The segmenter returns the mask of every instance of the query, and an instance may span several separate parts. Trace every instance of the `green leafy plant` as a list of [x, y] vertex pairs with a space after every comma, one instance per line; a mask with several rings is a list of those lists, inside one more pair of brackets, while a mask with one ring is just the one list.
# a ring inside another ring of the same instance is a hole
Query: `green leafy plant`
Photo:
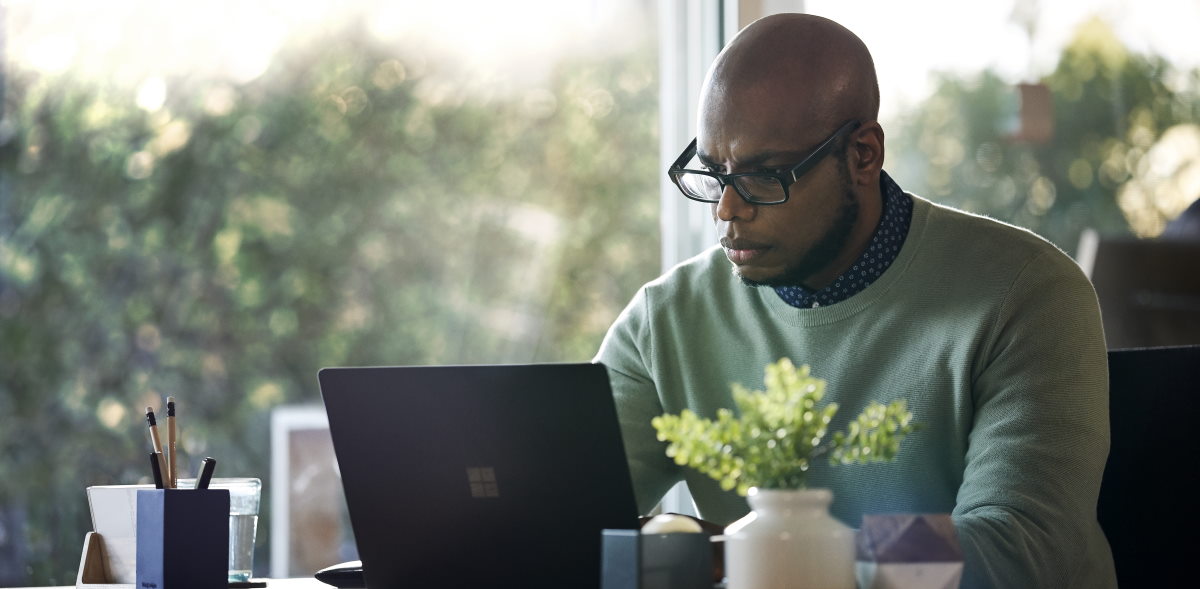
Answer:
[[733, 398], [740, 417], [727, 408], [719, 410], [716, 420], [706, 419], [685, 408], [679, 415], [665, 414], [651, 420], [660, 441], [669, 442], [666, 452], [677, 464], [691, 467], [716, 479], [724, 490], [736, 489], [741, 496], [753, 487], [769, 489], [799, 489], [806, 487], [806, 476], [812, 460], [828, 452], [831, 465], [890, 461], [897, 455], [902, 439], [917, 428], [903, 398], [888, 405], [872, 402], [845, 430], [834, 433], [830, 442], [823, 444], [829, 424], [838, 409], [837, 403], [818, 405], [824, 394], [825, 381], [811, 376], [809, 366], [796, 367], [785, 358], [765, 368], [765, 391], [751, 391], [737, 384], [733, 385]]

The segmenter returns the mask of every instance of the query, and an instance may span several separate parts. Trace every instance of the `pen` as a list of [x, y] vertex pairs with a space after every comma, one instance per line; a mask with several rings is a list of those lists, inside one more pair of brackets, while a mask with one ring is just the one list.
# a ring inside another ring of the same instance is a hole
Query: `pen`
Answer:
[[146, 411], [146, 417], [151, 436], [153, 450], [157, 456], [159, 464], [159, 469], [164, 479], [163, 483], [165, 488], [171, 488], [165, 476], [169, 473], [165, 460], [155, 418], [152, 407], [147, 406]]
[[178, 480], [177, 476], [176, 433], [175, 405], [174, 398], [169, 396], [167, 399], [167, 414], [168, 436], [167, 461], [169, 472], [167, 478], [170, 482], [170, 488], [177, 488]]
[[152, 451], [149, 455], [155, 486], [156, 489], [163, 489], [164, 485], [160, 465], [161, 454]]
[[206, 457], [203, 462], [197, 476], [196, 489], [208, 489], [212, 477], [216, 462], [216, 460], [210, 457]]

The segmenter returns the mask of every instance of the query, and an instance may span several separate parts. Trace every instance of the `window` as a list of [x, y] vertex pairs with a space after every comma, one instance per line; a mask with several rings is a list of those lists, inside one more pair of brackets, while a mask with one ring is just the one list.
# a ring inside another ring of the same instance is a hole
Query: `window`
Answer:
[[[1200, 7], [1190, 1], [1077, 0], [1072, 2], [1017, 1], [968, 3], [945, 0], [914, 0], [896, 3], [863, 3], [810, 0], [804, 4], [810, 12], [836, 20], [859, 34], [874, 54], [882, 91], [881, 121], [889, 136], [886, 168], [905, 189], [939, 202], [982, 213], [1032, 229], [1072, 253], [1089, 227], [1107, 235], [1157, 236], [1168, 222], [1200, 196], [1200, 61], [1189, 39], [1200, 19]], [[936, 22], [955, 26], [930, 26], [929, 14], [940, 15]]]
[[[22, 482], [0, 491], [0, 584], [65, 584], [74, 576], [82, 534], [90, 527], [83, 493], [86, 485], [147, 481], [144, 408], [177, 397], [184, 465], [216, 456], [219, 476], [258, 475], [269, 488], [268, 410], [284, 403], [317, 402], [316, 370], [333, 365], [587, 361], [631, 294], [660, 269], [657, 14], [651, 1], [351, 2], [277, 0], [140, 2], [12, 2], [0, 4], [5, 43], [3, 117], [0, 121], [0, 346], [4, 351], [0, 400], [1, 478]], [[270, 512], [264, 509], [255, 568], [265, 573]]]
[[[861, 35], [875, 56], [882, 83], [889, 172], [917, 194], [1028, 226], [1070, 250], [1083, 227], [1152, 236], [1196, 195], [1200, 76], [1188, 33], [1200, 19], [1195, 4], [1173, 0], [961, 3], [927, 0], [894, 3], [742, 0], [423, 2], [303, 0], [71, 2], [0, 1], [0, 355], [0, 478], [21, 483], [0, 488], [0, 585], [66, 583], [75, 573], [81, 534], [89, 528], [83, 486], [147, 481], [142, 410], [171, 394], [179, 400], [184, 461], [217, 456], [222, 475], [268, 475], [268, 411], [280, 405], [317, 401], [316, 370], [322, 366], [587, 360], [617, 313], [642, 283], [714, 242], [707, 207], [683, 200], [662, 171], [694, 134], [696, 100], [705, 69], [737, 29], [766, 12], [803, 9], [838, 20]], [[1021, 82], [1042, 86], [1054, 107], [1052, 140], [1020, 141]], [[929, 28], [930, 13], [953, 14], [957, 27]], [[258, 571], [266, 571], [266, 534], [260, 532]], [[668, 510], [687, 510], [687, 496], [676, 495]], [[258, 529], [271, 530], [269, 506]]]

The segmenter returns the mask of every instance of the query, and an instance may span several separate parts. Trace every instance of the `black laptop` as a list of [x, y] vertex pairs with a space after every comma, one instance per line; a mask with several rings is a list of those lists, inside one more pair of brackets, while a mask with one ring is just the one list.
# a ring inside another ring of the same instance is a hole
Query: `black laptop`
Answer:
[[637, 527], [637, 513], [606, 369], [597, 364], [551, 364], [543, 365], [337, 368], [321, 369], [319, 379], [366, 585], [371, 588], [432, 587], [599, 587], [601, 529]]

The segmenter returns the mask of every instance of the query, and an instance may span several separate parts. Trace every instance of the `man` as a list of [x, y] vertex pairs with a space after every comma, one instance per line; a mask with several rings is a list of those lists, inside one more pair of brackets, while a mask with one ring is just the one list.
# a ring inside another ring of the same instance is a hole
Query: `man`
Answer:
[[789, 13], [761, 19], [737, 36], [713, 63], [701, 94], [697, 139], [669, 172], [686, 197], [710, 203], [721, 243], [642, 288], [609, 331], [596, 359], [609, 367], [640, 507], [649, 510], [676, 481], [686, 479], [703, 518], [724, 525], [747, 513], [746, 500], [668, 459], [650, 424], [651, 417], [688, 408], [712, 418], [720, 407], [732, 407], [730, 382], [761, 389], [764, 365], [783, 357], [812, 366], [814, 375], [828, 380], [825, 400], [840, 403], [834, 432], [872, 400], [906, 399], [923, 429], [905, 440], [895, 463], [830, 467], [819, 463], [810, 470], [809, 485], [834, 490], [832, 513], [855, 527], [864, 513], [951, 512], [965, 553], [964, 587], [1114, 587], [1115, 580], [1109, 547], [1096, 521], [1096, 499], [1109, 444], [1106, 352], [1095, 293], [1072, 259], [1030, 232], [940, 206], [902, 191], [884, 171], [884, 134], [877, 119], [878, 88], [870, 53], [855, 35], [829, 19]]

